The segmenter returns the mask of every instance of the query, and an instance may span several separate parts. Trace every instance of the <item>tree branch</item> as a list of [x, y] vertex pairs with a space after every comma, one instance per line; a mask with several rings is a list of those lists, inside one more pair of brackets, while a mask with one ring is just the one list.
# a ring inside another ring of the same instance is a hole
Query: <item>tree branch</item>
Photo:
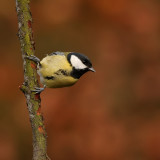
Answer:
[[26, 98], [28, 111], [29, 111], [29, 116], [32, 128], [33, 140], [33, 160], [47, 160], [48, 158], [47, 154], [46, 133], [43, 121], [43, 118], [40, 110], [41, 108], [41, 103], [40, 105], [41, 100], [39, 95], [38, 94], [34, 94], [31, 90], [35, 89], [33, 88], [35, 87], [39, 87], [38, 81], [37, 79], [36, 64], [33, 62], [27, 59], [25, 59], [25, 55], [26, 56], [34, 55], [35, 51], [32, 28], [32, 18], [29, 5], [30, 1], [31, 0], [16, 0], [16, 8], [18, 19], [18, 28], [19, 26], [18, 36], [20, 41], [23, 60], [24, 76], [24, 82], [22, 86], [20, 88], [23, 92]]

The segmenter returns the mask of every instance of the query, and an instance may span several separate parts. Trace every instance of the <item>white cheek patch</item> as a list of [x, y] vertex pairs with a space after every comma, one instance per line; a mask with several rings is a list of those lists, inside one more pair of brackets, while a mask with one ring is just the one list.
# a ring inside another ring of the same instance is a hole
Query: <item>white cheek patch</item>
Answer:
[[87, 66], [83, 64], [81, 60], [76, 56], [75, 55], [71, 55], [71, 59], [70, 59], [72, 66], [76, 68], [77, 69], [83, 69], [87, 68]]

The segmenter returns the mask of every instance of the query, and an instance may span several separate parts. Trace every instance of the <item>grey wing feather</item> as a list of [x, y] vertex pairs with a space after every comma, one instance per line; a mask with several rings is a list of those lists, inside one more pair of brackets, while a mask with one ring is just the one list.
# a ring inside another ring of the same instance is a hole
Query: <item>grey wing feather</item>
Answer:
[[48, 55], [48, 56], [59, 55], [64, 55], [64, 53], [59, 51], [55, 52], [53, 52]]

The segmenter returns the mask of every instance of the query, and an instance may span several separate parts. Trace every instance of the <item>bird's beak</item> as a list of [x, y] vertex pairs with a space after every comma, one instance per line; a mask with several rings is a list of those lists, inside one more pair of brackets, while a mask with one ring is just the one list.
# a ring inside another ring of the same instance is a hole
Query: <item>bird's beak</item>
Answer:
[[96, 72], [94, 68], [90, 67], [92, 68], [89, 68], [90, 71], [95, 72]]

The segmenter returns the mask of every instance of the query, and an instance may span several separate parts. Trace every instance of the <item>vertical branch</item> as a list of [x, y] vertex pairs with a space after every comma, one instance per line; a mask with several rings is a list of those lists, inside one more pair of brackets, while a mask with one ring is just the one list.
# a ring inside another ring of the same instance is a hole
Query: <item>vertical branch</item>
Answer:
[[39, 95], [32, 92], [30, 91], [39, 86], [37, 79], [36, 67], [35, 63], [27, 59], [25, 59], [25, 55], [26, 56], [34, 55], [35, 51], [33, 36], [32, 27], [32, 19], [29, 5], [30, 1], [31, 0], [16, 0], [16, 8], [18, 19], [18, 28], [19, 26], [18, 36], [20, 41], [23, 60], [24, 76], [24, 82], [22, 86], [20, 88], [23, 92], [26, 98], [28, 111], [29, 111], [29, 116], [32, 128], [33, 140], [33, 160], [47, 160], [48, 158], [47, 154], [46, 133], [43, 121], [43, 118], [40, 111], [41, 105], [40, 107], [40, 102], [41, 100]]

